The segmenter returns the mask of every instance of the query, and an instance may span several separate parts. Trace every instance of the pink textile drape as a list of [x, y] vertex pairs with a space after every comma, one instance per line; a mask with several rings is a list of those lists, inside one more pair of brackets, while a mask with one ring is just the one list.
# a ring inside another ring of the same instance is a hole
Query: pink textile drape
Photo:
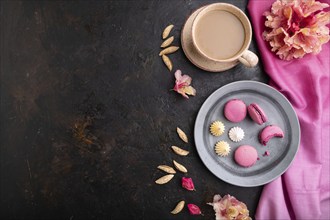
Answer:
[[[269, 44], [263, 40], [262, 35], [264, 28], [264, 23], [265, 19], [263, 13], [270, 10], [272, 3], [276, 0], [249, 0], [248, 9], [251, 20], [255, 38], [257, 42], [264, 69], [270, 78], [269, 84], [278, 90], [288, 98], [292, 104], [298, 116], [301, 128], [301, 143], [295, 159], [287, 171], [281, 176], [269, 184], [265, 185], [257, 208], [256, 219], [264, 220], [269, 219], [306, 219], [310, 220], [323, 219], [330, 219], [330, 142], [329, 138], [330, 134], [330, 85], [329, 81], [330, 71], [330, 43], [323, 45], [321, 54], [315, 55], [306, 55], [301, 59], [297, 59], [289, 61], [280, 60], [270, 49]], [[329, 1], [321, 1], [329, 4]]]

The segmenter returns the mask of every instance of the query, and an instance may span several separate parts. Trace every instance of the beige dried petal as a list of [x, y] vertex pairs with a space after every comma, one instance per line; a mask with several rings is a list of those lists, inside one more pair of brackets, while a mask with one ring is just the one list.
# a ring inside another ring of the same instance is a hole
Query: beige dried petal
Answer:
[[177, 51], [179, 48], [178, 46], [172, 46], [168, 47], [162, 50], [159, 54], [159, 56], [160, 56], [173, 53]]
[[164, 39], [168, 37], [170, 33], [174, 26], [175, 25], [171, 24], [169, 25], [163, 30], [162, 37]]
[[171, 147], [175, 153], [181, 156], [187, 156], [189, 153], [189, 151], [187, 151], [176, 146], [171, 146]]
[[163, 48], [167, 47], [168, 46], [173, 42], [174, 38], [174, 36], [171, 36], [171, 37], [167, 39], [164, 41], [163, 42], [160, 47]]
[[186, 86], [182, 88], [182, 91], [188, 95], [195, 96], [196, 94], [196, 90], [191, 86]]
[[186, 173], [188, 172], [186, 168], [181, 164], [177, 162], [174, 160], [173, 159], [173, 163], [176, 169], [181, 172]]
[[182, 200], [182, 201], [179, 202], [176, 206], [171, 212], [173, 214], [179, 214], [177, 213], [181, 212], [184, 207], [185, 203], [186, 202]]
[[159, 165], [157, 168], [161, 170], [170, 174], [175, 174], [176, 172], [172, 167], [165, 165]]
[[177, 128], [177, 132], [180, 138], [186, 143], [188, 143], [188, 139], [186, 134], [178, 127]]
[[167, 175], [166, 175], [160, 178], [155, 181], [156, 184], [164, 184], [169, 182], [174, 176], [173, 174], [169, 174]]
[[171, 61], [168, 56], [164, 55], [162, 55], [162, 59], [165, 64], [170, 71], [172, 71], [173, 66]]

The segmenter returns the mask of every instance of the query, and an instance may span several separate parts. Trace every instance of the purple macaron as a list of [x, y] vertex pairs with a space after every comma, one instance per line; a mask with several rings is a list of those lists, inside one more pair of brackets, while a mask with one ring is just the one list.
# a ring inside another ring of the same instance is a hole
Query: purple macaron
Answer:
[[268, 120], [266, 115], [263, 110], [259, 105], [255, 103], [251, 103], [247, 108], [249, 114], [253, 121], [260, 125], [261, 125], [267, 121]]
[[256, 162], [258, 158], [258, 154], [256, 149], [252, 146], [248, 145], [242, 145], [235, 150], [234, 158], [237, 164], [243, 167], [249, 167], [253, 166]]
[[224, 111], [224, 116], [230, 121], [236, 123], [242, 121], [246, 116], [247, 112], [247, 108], [245, 104], [242, 100], [238, 99], [231, 99], [225, 104]]
[[259, 134], [259, 139], [261, 144], [265, 146], [266, 146], [268, 142], [271, 138], [276, 137], [282, 138], [284, 137], [284, 133], [281, 128], [275, 125], [267, 125]]

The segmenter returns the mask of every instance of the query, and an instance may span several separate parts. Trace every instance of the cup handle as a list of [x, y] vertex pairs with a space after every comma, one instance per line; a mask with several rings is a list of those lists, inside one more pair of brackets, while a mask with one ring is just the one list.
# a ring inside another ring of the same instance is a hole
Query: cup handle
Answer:
[[246, 50], [242, 55], [242, 56], [237, 59], [244, 65], [248, 67], [252, 67], [256, 66], [259, 60], [257, 55], [254, 53], [248, 50]]

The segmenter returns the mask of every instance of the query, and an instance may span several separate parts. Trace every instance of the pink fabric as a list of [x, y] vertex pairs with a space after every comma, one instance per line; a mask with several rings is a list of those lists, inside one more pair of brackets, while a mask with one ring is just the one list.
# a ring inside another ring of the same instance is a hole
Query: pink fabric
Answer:
[[[269, 44], [262, 39], [265, 18], [262, 14], [267, 10], [269, 11], [274, 0], [250, 0], [248, 6], [249, 14], [251, 18], [254, 31], [254, 36], [257, 41], [264, 69], [270, 78], [269, 84], [278, 90], [288, 98], [292, 104], [298, 116], [301, 128], [301, 143], [295, 159], [287, 171], [281, 176], [272, 182], [264, 186], [255, 217], [262, 220], [271, 219], [330, 219], [330, 147], [330, 121], [329, 117], [330, 113], [329, 77], [330, 73], [330, 51], [329, 53], [330, 42], [324, 45], [321, 53], [317, 55], [307, 55], [303, 58], [298, 60], [284, 61], [279, 59], [270, 49]], [[329, 0], [324, 2], [329, 4]]]

